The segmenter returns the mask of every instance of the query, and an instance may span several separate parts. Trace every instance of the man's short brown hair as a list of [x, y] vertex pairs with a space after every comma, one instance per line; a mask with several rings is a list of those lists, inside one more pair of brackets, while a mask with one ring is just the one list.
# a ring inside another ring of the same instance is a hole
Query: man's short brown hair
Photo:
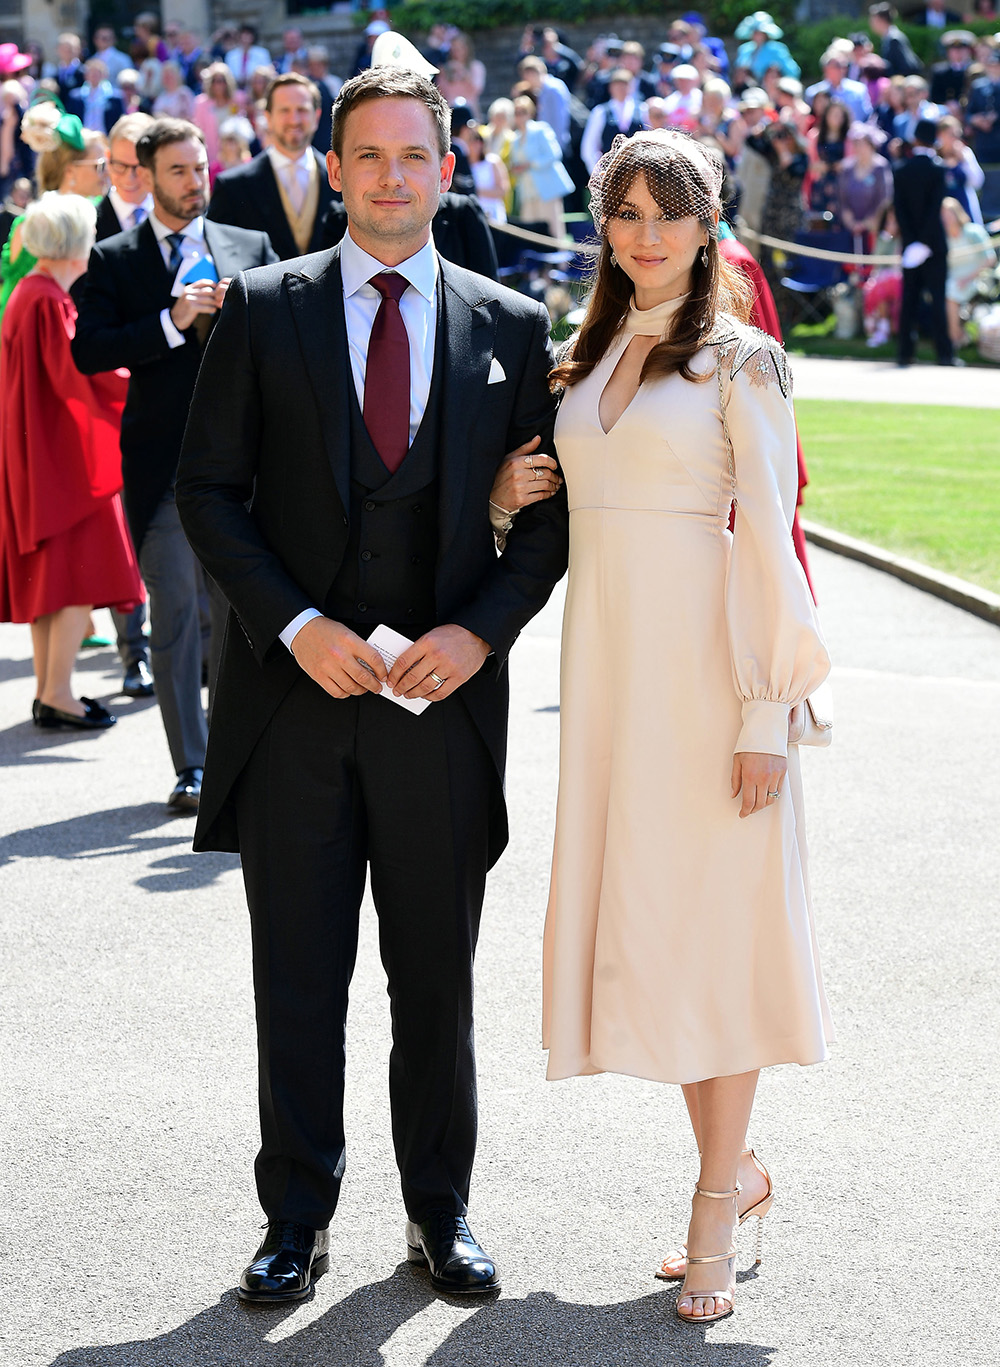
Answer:
[[331, 141], [333, 151], [339, 159], [342, 155], [344, 134], [347, 118], [352, 110], [362, 103], [375, 99], [404, 98], [414, 99], [426, 106], [434, 119], [439, 154], [443, 158], [451, 148], [451, 110], [441, 93], [426, 77], [399, 67], [387, 66], [370, 68], [346, 82], [340, 91], [333, 106]]
[[315, 110], [320, 109], [322, 99], [318, 86], [310, 79], [296, 72], [290, 72], [278, 76], [269, 83], [265, 95], [265, 111], [270, 113], [274, 94], [278, 89], [291, 86], [301, 86], [309, 93]]
[[199, 142], [204, 147], [205, 143], [204, 136], [200, 128], [187, 120], [165, 117], [153, 121], [152, 125], [140, 136], [135, 145], [137, 158], [142, 167], [153, 170], [157, 151], [163, 146], [191, 140]]

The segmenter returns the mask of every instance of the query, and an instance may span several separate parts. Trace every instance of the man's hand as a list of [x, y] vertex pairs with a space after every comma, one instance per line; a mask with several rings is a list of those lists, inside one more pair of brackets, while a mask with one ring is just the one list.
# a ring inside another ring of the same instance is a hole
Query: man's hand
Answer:
[[292, 642], [292, 652], [299, 666], [332, 697], [340, 699], [369, 692], [379, 693], [386, 678], [385, 664], [378, 652], [359, 636], [340, 623], [324, 617], [316, 617], [307, 622], [296, 634]]
[[204, 314], [214, 314], [219, 306], [216, 302], [216, 284], [207, 280], [201, 280], [185, 286], [183, 295], [179, 296], [170, 311], [170, 319], [180, 333], [191, 327], [197, 316]]
[[738, 798], [742, 791], [742, 802], [739, 817], [744, 818], [778, 801], [782, 791], [784, 778], [787, 771], [787, 760], [783, 757], [764, 753], [742, 752], [735, 754], [732, 773], [732, 798]]
[[411, 698], [429, 698], [438, 702], [449, 696], [481, 668], [491, 649], [488, 643], [466, 629], [449, 623], [422, 636], [399, 656], [389, 675], [388, 682], [396, 695]]
[[231, 277], [225, 277], [217, 282], [214, 289], [215, 302], [217, 308], [221, 309], [225, 299], [226, 293], [231, 283]]

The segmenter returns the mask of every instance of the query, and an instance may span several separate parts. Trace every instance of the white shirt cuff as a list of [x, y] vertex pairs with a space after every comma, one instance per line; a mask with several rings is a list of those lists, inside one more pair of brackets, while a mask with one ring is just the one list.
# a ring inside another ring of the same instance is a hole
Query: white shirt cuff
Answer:
[[165, 337], [170, 348], [174, 349], [185, 344], [186, 339], [171, 320], [169, 307], [160, 311], [160, 320]]
[[294, 638], [305, 624], [315, 618], [324, 615], [315, 608], [308, 608], [298, 614], [279, 635], [279, 638], [291, 653]]
[[743, 752], [764, 753], [783, 757], [787, 755], [788, 718], [790, 709], [788, 704], [764, 699], [751, 699], [742, 701], [742, 728], [735, 749], [736, 753]]

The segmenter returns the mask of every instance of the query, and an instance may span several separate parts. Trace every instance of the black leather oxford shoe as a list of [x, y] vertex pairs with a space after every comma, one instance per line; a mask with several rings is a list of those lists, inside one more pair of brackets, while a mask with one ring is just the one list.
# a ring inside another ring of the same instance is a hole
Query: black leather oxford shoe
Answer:
[[202, 768], [193, 767], [183, 769], [177, 773], [177, 781], [167, 800], [167, 806], [180, 813], [196, 813], [199, 807], [203, 775]]
[[257, 1251], [253, 1262], [243, 1272], [237, 1290], [239, 1298], [244, 1301], [263, 1304], [302, 1300], [308, 1295], [313, 1281], [327, 1269], [329, 1258], [329, 1229], [315, 1230], [308, 1226], [290, 1221], [273, 1221], [268, 1224], [266, 1236]]
[[464, 1217], [445, 1211], [434, 1211], [422, 1223], [406, 1222], [407, 1257], [409, 1261], [429, 1267], [432, 1286], [442, 1292], [461, 1295], [485, 1293], [499, 1289], [500, 1279], [494, 1262], [475, 1240]]
[[123, 695], [131, 697], [152, 697], [156, 691], [150, 669], [145, 660], [139, 659], [126, 668], [121, 691]]

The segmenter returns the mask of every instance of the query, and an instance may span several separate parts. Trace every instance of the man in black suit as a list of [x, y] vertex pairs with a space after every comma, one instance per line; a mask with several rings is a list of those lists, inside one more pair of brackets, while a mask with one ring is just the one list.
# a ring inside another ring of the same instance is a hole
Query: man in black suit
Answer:
[[[894, 170], [894, 207], [904, 251], [903, 280], [898, 346], [898, 363], [903, 366], [911, 364], [915, 351], [920, 306], [925, 292], [929, 295], [932, 337], [939, 365], [955, 365], [946, 316], [945, 290], [947, 273], [947, 245], [941, 217], [941, 207], [946, 191], [944, 166], [933, 152], [938, 130], [934, 121], [920, 119], [915, 128], [912, 156]], [[929, 250], [929, 255], [917, 264], [907, 265], [906, 249], [921, 244]]]
[[263, 234], [206, 223], [203, 216], [208, 189], [208, 162], [200, 130], [183, 120], [154, 120], [135, 145], [143, 186], [152, 196], [154, 211], [142, 223], [95, 246], [90, 261], [72, 350], [77, 366], [87, 375], [126, 366], [131, 373], [121, 435], [125, 507], [150, 601], [152, 672], [177, 781], [167, 803], [178, 812], [197, 810], [208, 728], [201, 700], [202, 651], [199, 600], [204, 578], [183, 534], [174, 501], [173, 487], [187, 413], [201, 360], [203, 340], [216, 318], [230, 278], [242, 269], [276, 260]]
[[[138, 112], [119, 119], [110, 131], [108, 168], [112, 188], [97, 206], [96, 238], [99, 242], [138, 225], [153, 211], [153, 199], [141, 178], [141, 171], [136, 152], [136, 143], [154, 122], [150, 116]], [[111, 609], [117, 636], [117, 645], [124, 672], [121, 693], [133, 697], [151, 697], [155, 690], [150, 668], [149, 645], [144, 630], [147, 609], [144, 602], [128, 614]], [[72, 291], [78, 308], [82, 302], [86, 276], [81, 276]]]
[[[346, 204], [350, 230], [337, 248], [234, 281], [199, 378], [178, 475], [178, 504], [192, 545], [232, 605], [220, 673], [196, 848], [240, 850], [251, 917], [257, 1009], [262, 1142], [255, 1172], [269, 1232], [239, 1284], [243, 1300], [301, 1299], [328, 1257], [328, 1232], [344, 1170], [344, 1028], [366, 871], [369, 867], [394, 1022], [389, 1091], [406, 1216], [407, 1257], [429, 1267], [434, 1287], [471, 1294], [498, 1287], [497, 1267], [474, 1240], [465, 1219], [476, 1132], [472, 965], [486, 875], [508, 840], [503, 788], [507, 709], [506, 654], [566, 568], [568, 518], [563, 491], [522, 511], [498, 559], [487, 515], [492, 481], [503, 456], [550, 449], [553, 425], [547, 315], [540, 305], [440, 259], [428, 229], [452, 168], [448, 106], [429, 80], [396, 67], [376, 67], [346, 83], [334, 108], [330, 178]], [[389, 671], [366, 638], [380, 623], [413, 640]], [[395, 697], [432, 701], [420, 716], [395, 702]]]
[[249, 162], [222, 173], [215, 184], [208, 212], [210, 221], [266, 232], [277, 255], [283, 261], [320, 248], [322, 219], [334, 195], [326, 176], [324, 158], [310, 144], [319, 121], [321, 96], [314, 83], [295, 73], [277, 77], [267, 89], [266, 104], [271, 145]]
[[896, 23], [897, 14], [892, 5], [882, 0], [869, 8], [869, 25], [872, 31], [880, 40], [880, 54], [886, 65], [886, 71], [889, 76], [908, 76], [922, 72], [922, 65], [913, 50], [909, 40]]

